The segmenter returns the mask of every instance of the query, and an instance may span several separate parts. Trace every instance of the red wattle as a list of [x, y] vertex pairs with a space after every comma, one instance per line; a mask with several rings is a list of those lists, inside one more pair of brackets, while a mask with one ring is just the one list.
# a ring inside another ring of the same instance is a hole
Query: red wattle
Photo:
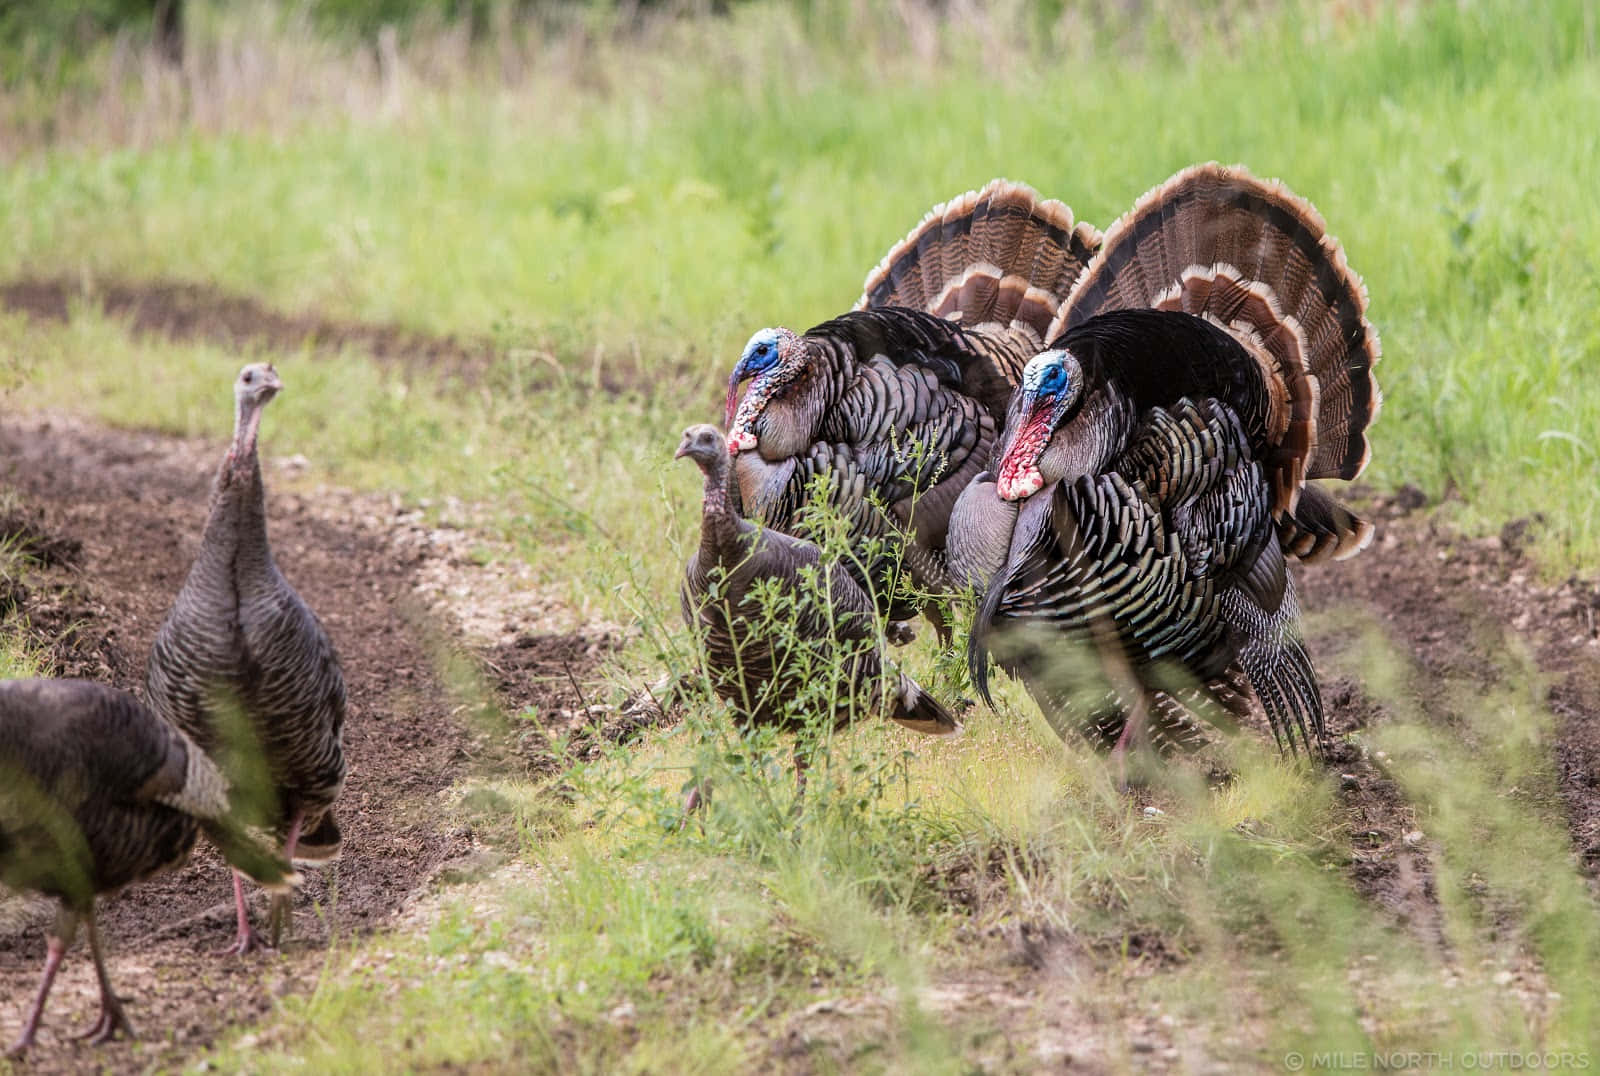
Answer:
[[1047, 403], [1037, 408], [1015, 438], [1001, 462], [996, 485], [997, 492], [1003, 500], [1020, 500], [1044, 487], [1043, 477], [1038, 468], [1038, 460], [1049, 439], [1050, 431], [1049, 424], [1051, 409]]

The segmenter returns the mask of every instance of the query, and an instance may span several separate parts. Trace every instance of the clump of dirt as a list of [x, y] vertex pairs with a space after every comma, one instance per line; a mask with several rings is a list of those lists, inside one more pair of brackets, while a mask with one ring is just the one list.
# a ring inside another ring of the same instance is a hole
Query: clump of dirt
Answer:
[[[63, 966], [31, 1064], [39, 1071], [68, 1071], [90, 1064], [119, 1071], [177, 1064], [232, 1025], [259, 1017], [284, 993], [310, 989], [330, 938], [383, 926], [446, 866], [473, 853], [475, 833], [439, 807], [444, 793], [478, 760], [495, 760], [505, 753], [480, 730], [462, 727], [432, 658], [426, 628], [404, 612], [417, 606], [418, 558], [402, 555], [386, 530], [352, 518], [354, 500], [336, 495], [273, 498], [269, 476], [269, 531], [281, 569], [325, 623], [340, 653], [350, 696], [345, 748], [351, 772], [338, 810], [345, 833], [344, 857], [327, 871], [311, 872], [295, 903], [294, 935], [281, 954], [224, 959], [210, 955], [232, 936], [230, 875], [214, 852], [202, 844], [188, 865], [101, 903], [114, 983], [146, 1040], [92, 1049], [71, 1043], [68, 1033], [93, 1021], [96, 997], [91, 963], [76, 949]], [[27, 506], [26, 531], [54, 553], [31, 575], [23, 609], [60, 675], [86, 676], [141, 694], [145, 656], [197, 550], [219, 446], [53, 420], [0, 421], [0, 486], [13, 488]], [[42, 964], [49, 905], [35, 900], [20, 918], [0, 915], [0, 1036], [18, 1027]], [[587, 693], [603, 647], [586, 648], [566, 639], [548, 655], [560, 655], [564, 683], [530, 675], [518, 694], [542, 712], [568, 706], [573, 689]], [[253, 893], [254, 914], [264, 914], [264, 898]]]
[[565, 713], [588, 709], [592, 702], [591, 693], [582, 686], [575, 671], [594, 667], [617, 650], [622, 640], [616, 633], [606, 632], [597, 636], [578, 633], [521, 634], [513, 642], [494, 647], [485, 657], [484, 664], [495, 678], [495, 686], [509, 708], [521, 711], [538, 706], [552, 706]]

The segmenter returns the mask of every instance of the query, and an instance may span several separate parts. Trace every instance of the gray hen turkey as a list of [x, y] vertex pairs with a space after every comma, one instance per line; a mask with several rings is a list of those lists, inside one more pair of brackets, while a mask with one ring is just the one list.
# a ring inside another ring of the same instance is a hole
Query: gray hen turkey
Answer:
[[[730, 460], [724, 437], [711, 425], [698, 425], [686, 429], [675, 457], [689, 457], [702, 469], [704, 481], [700, 544], [688, 562], [680, 598], [686, 624], [702, 633], [710, 684], [747, 725], [765, 724], [793, 730], [803, 727], [807, 704], [832, 707], [836, 726], [842, 727], [858, 715], [879, 714], [919, 732], [943, 736], [961, 731], [959, 722], [912, 678], [889, 667], [876, 631], [874, 603], [842, 566], [825, 561], [816, 544], [753, 524], [734, 511], [731, 502]], [[819, 682], [815, 670], [832, 668], [837, 656], [843, 683]]]
[[[271, 365], [255, 364], [243, 368], [235, 383], [236, 417], [234, 439], [217, 473], [200, 551], [157, 637], [147, 668], [147, 695], [158, 712], [193, 737], [227, 771], [240, 799], [250, 798], [258, 822], [277, 833], [290, 860], [312, 864], [336, 858], [342, 841], [332, 808], [346, 779], [342, 735], [346, 704], [345, 686], [336, 651], [318, 619], [278, 570], [268, 543], [257, 436], [263, 408], [282, 388]], [[241, 878], [234, 873], [238, 931], [230, 952], [246, 953], [260, 942], [247, 917]], [[273, 944], [289, 914], [288, 897], [277, 896], [272, 905]]]
[[[1030, 361], [1009, 409], [995, 474], [969, 488], [951, 520], [952, 544], [962, 549], [962, 571], [990, 582], [969, 642], [973, 673], [986, 695], [987, 650], [1022, 678], [1047, 712], [1122, 750], [1138, 738], [1153, 697], [1195, 696], [1231, 669], [1243, 671], [1281, 745], [1315, 752], [1324, 732], [1320, 693], [1302, 641], [1286, 555], [1305, 560], [1349, 557], [1368, 544], [1373, 528], [1306, 479], [1356, 477], [1369, 458], [1366, 431], [1381, 403], [1372, 369], [1379, 356], [1378, 338], [1365, 318], [1366, 292], [1313, 208], [1278, 185], [1212, 164], [1187, 169], [1141, 199], [1112, 229], [1051, 325], [1051, 350]], [[1074, 642], [1130, 674], [1085, 692], [1069, 670]], [[1156, 734], [1183, 741], [1192, 731], [1178, 723]]]
[[[820, 481], [828, 501], [848, 520], [859, 559], [868, 566], [857, 579], [872, 590], [881, 610], [897, 620], [915, 615], [915, 606], [896, 593], [893, 581], [902, 562], [920, 588], [942, 593], [952, 585], [944, 560], [948, 517], [959, 493], [988, 463], [1001, 416], [1025, 361], [1040, 350], [1070, 285], [1093, 253], [1100, 237], [1089, 225], [1075, 224], [1070, 209], [1019, 184], [998, 180], [935, 208], [870, 274], [857, 309], [800, 334], [784, 328], [763, 329], [752, 337], [730, 377], [726, 413], [742, 508], [772, 528], [805, 537], [803, 513]], [[740, 402], [737, 387], [748, 379], [751, 383]]]
[[234, 866], [262, 884], [284, 892], [297, 881], [288, 862], [233, 820], [224, 776], [194, 742], [127, 694], [84, 680], [15, 680], [0, 682], [0, 883], [15, 889], [37, 891], [57, 899], [61, 908], [50, 935], [42, 981], [12, 1054], [17, 1056], [32, 1046], [57, 969], [81, 922], [86, 925], [100, 989], [101, 1016], [84, 1037], [101, 1042], [132, 1028], [110, 983], [94, 912], [96, 895], [114, 892], [185, 861], [202, 827]]

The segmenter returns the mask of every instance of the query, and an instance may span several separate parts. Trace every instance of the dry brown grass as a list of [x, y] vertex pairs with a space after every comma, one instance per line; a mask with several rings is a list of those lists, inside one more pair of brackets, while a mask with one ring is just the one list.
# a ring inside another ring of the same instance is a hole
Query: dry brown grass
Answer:
[[[300, 7], [256, 0], [229, 8], [191, 4], [182, 67], [166, 63], [147, 35], [128, 31], [93, 46], [87, 56], [42, 55], [36, 79], [0, 91], [0, 161], [47, 147], [143, 149], [188, 134], [289, 133], [308, 124], [400, 122], [466, 96], [512, 108], [545, 108], [550, 124], [571, 123], [576, 98], [650, 93], [662, 73], [690, 55], [737, 81], [750, 80], [752, 65], [780, 68], [801, 85], [830, 77], [842, 66], [897, 82], [939, 80], [942, 70], [977, 60], [997, 84], [1026, 79], [1040, 64], [1092, 63], [1113, 51], [1123, 62], [1143, 54], [1164, 55], [1202, 36], [1241, 43], [1284, 6], [1283, 0], [1221, 0], [1201, 7], [1172, 0], [1069, 0], [1056, 12], [1038, 0], [894, 0], [820, 0], [804, 5], [737, 5], [727, 15], [712, 15], [702, 0], [682, 0], [642, 10], [626, 4], [610, 9], [575, 4], [529, 16], [496, 6], [487, 32], [475, 38], [468, 23], [426, 19], [366, 36], [331, 32]], [[1407, 11], [1425, 0], [1351, 0], [1308, 11], [1307, 33], [1334, 36], [1391, 10]]]

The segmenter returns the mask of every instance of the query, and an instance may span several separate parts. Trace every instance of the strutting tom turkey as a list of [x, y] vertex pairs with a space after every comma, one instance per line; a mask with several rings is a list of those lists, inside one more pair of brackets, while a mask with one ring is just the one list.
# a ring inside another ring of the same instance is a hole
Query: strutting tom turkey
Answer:
[[232, 814], [225, 777], [192, 740], [128, 694], [84, 680], [15, 680], [0, 682], [0, 884], [20, 890], [33, 890], [58, 899], [61, 908], [49, 938], [41, 984], [11, 1054], [18, 1056], [32, 1046], [57, 969], [81, 922], [86, 926], [100, 991], [100, 1017], [83, 1037], [99, 1042], [134, 1031], [111, 985], [95, 915], [96, 895], [112, 893], [184, 862], [202, 828], [235, 868], [276, 891], [287, 891], [297, 880], [288, 862], [239, 823]]
[[898, 621], [914, 615], [917, 607], [896, 594], [891, 581], [902, 564], [918, 587], [940, 594], [965, 581], [951, 577], [946, 548], [949, 515], [962, 491], [989, 463], [1000, 421], [1024, 363], [1041, 349], [1071, 285], [1097, 248], [1100, 236], [1092, 227], [1075, 222], [1070, 209], [1019, 184], [998, 180], [935, 208], [869, 275], [857, 309], [800, 333], [781, 327], [760, 330], [751, 338], [729, 378], [726, 418], [742, 510], [776, 530], [806, 537], [803, 513], [819, 481], [829, 504], [846, 518], [866, 569], [857, 580], [875, 593], [880, 610]]
[[[731, 465], [723, 435], [710, 425], [698, 425], [685, 430], [675, 457], [688, 457], [700, 467], [704, 477], [700, 542], [685, 570], [680, 602], [686, 623], [703, 634], [707, 674], [714, 689], [746, 725], [769, 724], [796, 730], [803, 724], [803, 711], [793, 703], [808, 688], [820, 690], [819, 701], [833, 705], [835, 725], [844, 725], [857, 715], [878, 714], [924, 734], [947, 735], [960, 731], [960, 723], [936, 700], [907, 675], [894, 671], [883, 652], [872, 601], [843, 565], [826, 561], [814, 543], [750, 523], [732, 508]], [[841, 683], [817, 683], [818, 672], [832, 670], [837, 657]], [[796, 762], [803, 783], [805, 755], [797, 747]], [[789, 620], [782, 628], [768, 620]], [[764, 609], [762, 592], [771, 595]]]
[[[246, 365], [235, 382], [236, 421], [233, 441], [217, 473], [199, 553], [158, 635], [147, 667], [147, 689], [152, 705], [222, 763], [240, 800], [249, 799], [259, 822], [276, 832], [290, 860], [315, 865], [337, 857], [342, 838], [332, 810], [347, 773], [341, 741], [347, 697], [338, 657], [320, 621], [282, 575], [269, 548], [257, 436], [263, 409], [281, 389], [281, 379], [269, 364]], [[244, 953], [260, 942], [249, 921], [240, 876], [234, 872], [238, 930], [231, 951]], [[271, 903], [273, 944], [290, 912], [287, 896], [278, 895]]]
[[[1030, 360], [1010, 401], [992, 480], [974, 484], [953, 513], [950, 544], [961, 549], [971, 575], [990, 580], [970, 638], [972, 673], [986, 695], [987, 655], [1022, 678], [1047, 713], [1122, 751], [1138, 739], [1153, 706], [1162, 720], [1151, 730], [1159, 748], [1189, 739], [1191, 713], [1244, 675], [1281, 745], [1315, 752], [1324, 731], [1320, 692], [1301, 637], [1288, 559], [1342, 559], [1365, 547], [1373, 529], [1309, 479], [1357, 477], [1370, 456], [1366, 433], [1381, 403], [1373, 373], [1380, 345], [1365, 316], [1366, 291], [1313, 208], [1278, 184], [1212, 164], [1187, 169], [1146, 195], [1111, 230], [1047, 328], [1049, 349]], [[1091, 652], [1111, 674], [1085, 681], [1074, 671], [1073, 650]]]

